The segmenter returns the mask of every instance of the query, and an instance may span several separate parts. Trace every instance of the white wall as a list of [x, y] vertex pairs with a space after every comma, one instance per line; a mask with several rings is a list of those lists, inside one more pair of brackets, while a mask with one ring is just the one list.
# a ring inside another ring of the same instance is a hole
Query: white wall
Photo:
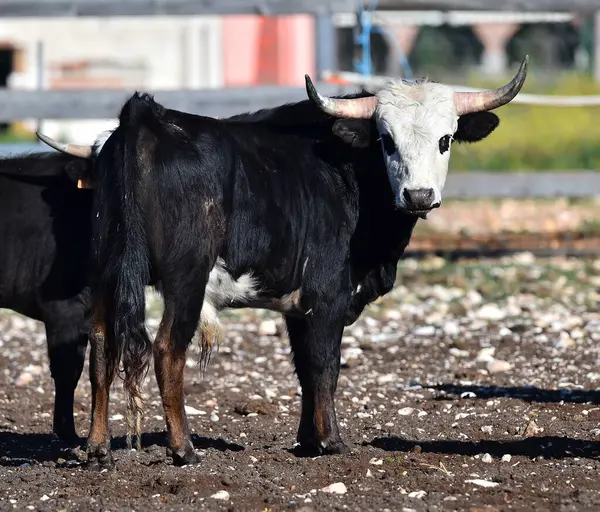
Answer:
[[[142, 17], [74, 18], [41, 19], [33, 18], [3, 18], [0, 23], [0, 41], [25, 49], [26, 59], [24, 72], [11, 75], [9, 86], [13, 88], [26, 89], [36, 88], [38, 79], [37, 58], [37, 41], [43, 42], [45, 87], [49, 82], [52, 66], [71, 61], [93, 59], [118, 61], [124, 64], [143, 68], [141, 83], [132, 85], [141, 90], [149, 90], [218, 87], [223, 85], [221, 21], [218, 16], [166, 17]], [[51, 136], [65, 135], [73, 141], [90, 142], [98, 132], [114, 125], [114, 121], [100, 120], [96, 121], [45, 121], [42, 129]]]

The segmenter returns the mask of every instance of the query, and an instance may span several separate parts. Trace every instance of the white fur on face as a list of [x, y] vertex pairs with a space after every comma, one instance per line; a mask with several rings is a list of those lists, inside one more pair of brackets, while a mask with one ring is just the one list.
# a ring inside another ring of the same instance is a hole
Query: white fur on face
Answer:
[[448, 169], [450, 149], [440, 153], [440, 139], [445, 136], [451, 136], [457, 131], [458, 119], [453, 98], [453, 90], [447, 86], [428, 82], [408, 82], [396, 81], [388, 84], [377, 93], [378, 101], [375, 117], [380, 136], [389, 135], [393, 140], [395, 147], [394, 153], [390, 155], [383, 149], [389, 180], [394, 193], [396, 204], [399, 208], [407, 208], [403, 193], [405, 189], [433, 189], [434, 195], [433, 204], [441, 202]]

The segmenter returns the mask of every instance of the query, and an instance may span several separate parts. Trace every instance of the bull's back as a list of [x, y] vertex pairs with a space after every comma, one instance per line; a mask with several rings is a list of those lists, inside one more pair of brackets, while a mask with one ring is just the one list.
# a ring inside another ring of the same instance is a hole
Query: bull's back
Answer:
[[44, 302], [66, 300], [77, 296], [86, 285], [86, 271], [90, 233], [89, 222], [91, 203], [89, 192], [79, 190], [64, 176], [3, 176], [0, 162], [0, 307], [12, 309], [27, 316], [43, 320]]

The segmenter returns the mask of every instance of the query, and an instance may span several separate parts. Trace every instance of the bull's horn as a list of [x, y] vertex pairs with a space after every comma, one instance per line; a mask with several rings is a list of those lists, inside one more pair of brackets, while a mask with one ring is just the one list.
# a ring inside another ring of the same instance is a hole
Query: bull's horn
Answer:
[[39, 132], [36, 132], [36, 136], [44, 143], [60, 152], [83, 158], [90, 158], [92, 154], [92, 146], [85, 145], [71, 144], [67, 144], [59, 142]]
[[502, 87], [491, 90], [479, 92], [454, 92], [454, 98], [457, 114], [460, 115], [483, 111], [488, 111], [502, 106], [510, 102], [520, 91], [526, 79], [529, 57], [527, 54], [522, 62], [518, 71], [514, 78], [509, 83]]
[[309, 99], [313, 102], [323, 111], [331, 116], [347, 118], [357, 118], [368, 119], [372, 117], [375, 111], [377, 100], [375, 96], [351, 99], [344, 99], [332, 98], [321, 95], [314, 86], [309, 76], [305, 75], [306, 88]]

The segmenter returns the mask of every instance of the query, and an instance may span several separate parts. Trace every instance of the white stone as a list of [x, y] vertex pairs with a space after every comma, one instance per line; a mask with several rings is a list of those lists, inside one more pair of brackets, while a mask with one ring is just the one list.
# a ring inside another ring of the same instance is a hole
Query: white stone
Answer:
[[465, 483], [472, 483], [475, 485], [483, 487], [495, 487], [499, 485], [499, 483], [491, 481], [480, 479], [470, 479], [465, 481]]
[[409, 416], [414, 410], [415, 409], [410, 407], [406, 407], [399, 410], [398, 409], [398, 414], [402, 416]]
[[430, 325], [426, 325], [428, 326], [423, 326], [419, 327], [414, 330], [414, 334], [417, 336], [431, 336], [435, 334], [435, 327]]
[[187, 405], [186, 404], [185, 409], [186, 414], [191, 416], [198, 415], [204, 415], [207, 413], [204, 411], [196, 409], [193, 407]]
[[487, 368], [488, 372], [493, 374], [508, 371], [512, 369], [513, 365], [506, 361], [502, 360], [493, 360], [488, 363]]
[[227, 491], [223, 490], [221, 490], [210, 496], [210, 497], [214, 499], [219, 500], [227, 501], [230, 499], [230, 495]]
[[337, 483], [330, 484], [330, 485], [320, 489], [322, 492], [339, 494], [343, 494], [347, 493], [347, 488], [345, 484], [341, 482], [337, 482]]

